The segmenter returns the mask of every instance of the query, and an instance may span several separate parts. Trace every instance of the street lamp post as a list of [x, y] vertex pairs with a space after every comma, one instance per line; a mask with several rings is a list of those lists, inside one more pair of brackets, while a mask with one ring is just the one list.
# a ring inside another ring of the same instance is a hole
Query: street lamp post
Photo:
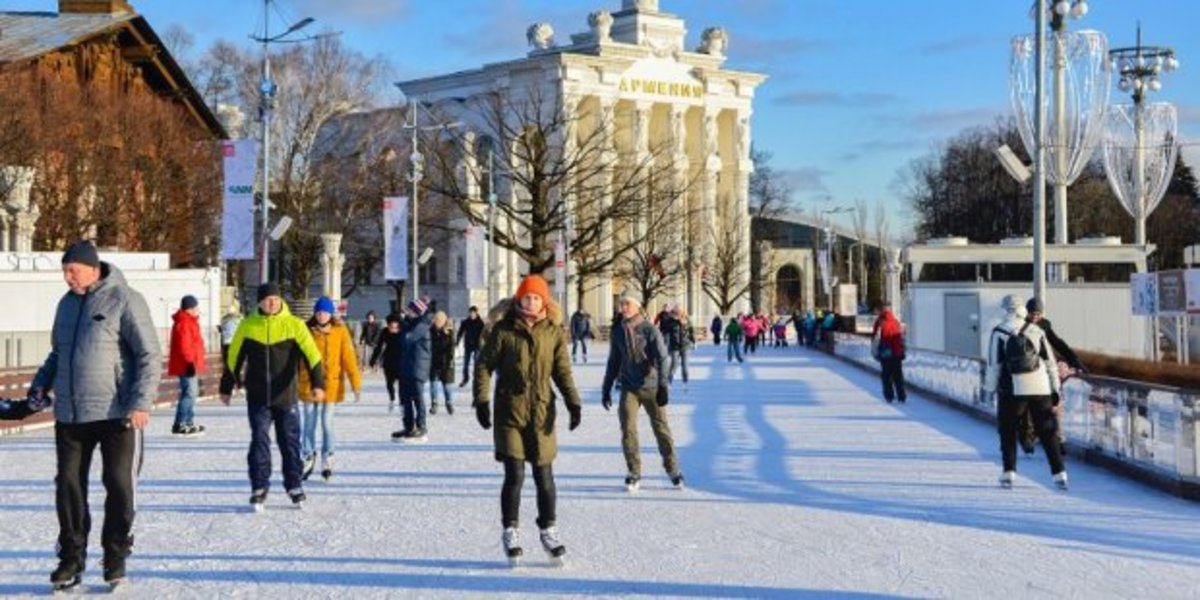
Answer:
[[411, 196], [412, 234], [411, 272], [413, 296], [414, 301], [420, 297], [419, 288], [419, 270], [420, 262], [419, 258], [420, 250], [418, 229], [419, 225], [418, 196], [420, 181], [424, 178], [425, 161], [424, 156], [419, 149], [419, 131], [439, 131], [460, 126], [460, 122], [445, 123], [429, 126], [419, 126], [418, 121], [419, 102], [409, 101], [410, 109], [411, 123], [406, 123], [403, 128], [412, 130], [412, 151], [410, 155], [411, 172], [408, 177], [412, 185]]
[[[824, 269], [825, 277], [823, 282], [830, 309], [834, 309], [834, 299], [832, 294], [834, 274], [831, 269], [835, 263], [832, 260], [832, 255], [835, 245], [836, 238], [833, 226], [832, 218], [831, 217], [825, 228], [826, 240], [826, 254], [822, 263]], [[849, 212], [853, 212], [853, 208], [845, 206], [841, 206], [833, 208], [822, 210], [821, 215], [829, 215]]]
[[270, 168], [270, 122], [278, 87], [271, 78], [269, 44], [280, 41], [285, 37], [308, 26], [315, 21], [311, 18], [305, 18], [295, 23], [283, 32], [274, 36], [270, 35], [269, 19], [270, 15], [269, 6], [271, 0], [264, 0], [263, 6], [264, 20], [264, 35], [251, 38], [262, 43], [262, 79], [260, 83], [260, 117], [262, 128], [262, 159], [260, 265], [260, 284], [269, 281], [269, 210], [271, 204], [269, 198]]

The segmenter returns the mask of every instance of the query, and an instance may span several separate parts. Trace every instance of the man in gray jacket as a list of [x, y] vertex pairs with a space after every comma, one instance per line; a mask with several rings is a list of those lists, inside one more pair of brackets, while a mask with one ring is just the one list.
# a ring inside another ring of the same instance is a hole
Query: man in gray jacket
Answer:
[[51, 352], [31, 383], [30, 397], [44, 401], [53, 392], [57, 462], [56, 506], [60, 529], [58, 540], [59, 565], [50, 577], [55, 590], [78, 586], [85, 566], [87, 540], [91, 523], [86, 493], [91, 460], [98, 445], [101, 454], [106, 495], [102, 536], [104, 580], [114, 587], [125, 578], [125, 560], [131, 550], [133, 538], [130, 533], [135, 513], [135, 485], [142, 459], [143, 435], [160, 380], [163, 357], [145, 298], [129, 287], [117, 267], [100, 261], [94, 245], [80, 241], [67, 249], [61, 261], [65, 280], [70, 290], [59, 302], [53, 326]]
[[618, 308], [621, 319], [612, 329], [610, 349], [603, 385], [602, 405], [608, 411], [612, 404], [611, 392], [615, 381], [619, 381], [621, 389], [619, 412], [623, 450], [628, 470], [625, 482], [627, 491], [636, 492], [640, 486], [641, 470], [640, 451], [637, 430], [638, 406], [644, 408], [650, 420], [665, 470], [676, 488], [682, 488], [684, 481], [674, 449], [666, 408], [668, 401], [668, 374], [665, 368], [666, 348], [660, 332], [644, 316], [640, 302], [628, 294], [620, 299]]

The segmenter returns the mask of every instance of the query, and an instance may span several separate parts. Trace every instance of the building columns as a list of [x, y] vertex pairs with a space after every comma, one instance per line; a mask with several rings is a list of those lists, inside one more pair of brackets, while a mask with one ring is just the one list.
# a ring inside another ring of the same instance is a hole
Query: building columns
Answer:
[[0, 169], [0, 251], [31, 252], [35, 225], [40, 215], [40, 208], [31, 204], [30, 197], [36, 171], [33, 167], [5, 166]]

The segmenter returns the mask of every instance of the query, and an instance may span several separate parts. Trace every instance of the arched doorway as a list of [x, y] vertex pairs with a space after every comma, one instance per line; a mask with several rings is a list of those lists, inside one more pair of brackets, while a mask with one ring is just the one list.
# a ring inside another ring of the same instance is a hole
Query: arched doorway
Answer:
[[802, 284], [802, 272], [796, 265], [788, 264], [778, 269], [775, 275], [775, 303], [772, 309], [781, 310], [791, 313], [803, 309]]

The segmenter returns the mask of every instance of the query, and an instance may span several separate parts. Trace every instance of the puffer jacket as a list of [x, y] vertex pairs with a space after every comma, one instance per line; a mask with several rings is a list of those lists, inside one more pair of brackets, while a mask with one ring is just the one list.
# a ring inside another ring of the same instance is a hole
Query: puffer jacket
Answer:
[[189, 365], [193, 366], [195, 375], [202, 374], [206, 369], [205, 348], [198, 317], [180, 308], [172, 317], [174, 322], [171, 333], [167, 375], [172, 376], [185, 376]]
[[270, 406], [289, 406], [297, 403], [297, 372], [302, 360], [307, 363], [313, 388], [325, 389], [325, 379], [320, 353], [304, 321], [292, 315], [285, 302], [278, 313], [268, 316], [260, 310], [242, 320], [235, 334], [228, 353], [225, 372], [220, 385], [220, 393], [227, 396], [238, 383], [245, 388], [247, 402], [264, 403]]
[[[328, 330], [324, 330], [314, 321], [309, 322], [309, 329], [321, 357], [321, 363], [325, 378], [325, 395], [324, 402], [339, 403], [344, 400], [346, 389], [342, 382], [348, 379], [351, 389], [356, 393], [361, 391], [361, 376], [358, 366], [358, 359], [354, 347], [352, 334], [347, 326], [339, 320], [331, 321]], [[298, 373], [299, 379], [299, 396], [302, 401], [313, 403], [311, 379], [306, 369], [301, 368]]]
[[162, 373], [162, 356], [155, 328], [143, 296], [128, 286], [120, 269], [102, 261], [100, 279], [82, 295], [68, 291], [58, 303], [52, 331], [50, 354], [35, 376], [31, 386], [55, 393], [55, 421], [70, 424], [127, 418], [134, 410], [149, 411], [156, 396]]
[[639, 315], [631, 319], [627, 319], [619, 326], [612, 328], [610, 350], [602, 388], [605, 397], [610, 394], [615, 381], [620, 381], [621, 389], [625, 391], [651, 390], [668, 387], [668, 373], [664, 366], [664, 362], [667, 357], [666, 347], [661, 334], [644, 316]]
[[1026, 322], [1015, 315], [1010, 314], [993, 331], [989, 339], [988, 352], [988, 362], [985, 373], [984, 391], [995, 392], [1006, 388], [1001, 378], [1011, 378], [1011, 392], [1013, 396], [1048, 396], [1059, 393], [1061, 385], [1058, 375], [1056, 358], [1041, 329], [1036, 324], [1030, 324], [1023, 333], [1039, 351], [1039, 368], [1031, 372], [1011, 375], [1003, 367], [1004, 345], [1009, 336], [1018, 334]]
[[552, 380], [570, 411], [581, 410], [582, 403], [574, 383], [560, 307], [552, 301], [547, 306], [547, 317], [530, 327], [518, 314], [510, 299], [499, 303], [489, 315], [489, 323], [474, 374], [473, 390], [474, 406], [487, 405], [493, 374], [496, 379], [494, 398], [494, 440], [496, 461], [510, 458], [540, 465], [550, 464], [557, 455], [556, 426], [556, 406], [551, 388]]
[[408, 319], [403, 325], [401, 333], [401, 364], [400, 377], [421, 382], [428, 381], [432, 360], [431, 335], [430, 335], [432, 316], [427, 312], [419, 317]]

